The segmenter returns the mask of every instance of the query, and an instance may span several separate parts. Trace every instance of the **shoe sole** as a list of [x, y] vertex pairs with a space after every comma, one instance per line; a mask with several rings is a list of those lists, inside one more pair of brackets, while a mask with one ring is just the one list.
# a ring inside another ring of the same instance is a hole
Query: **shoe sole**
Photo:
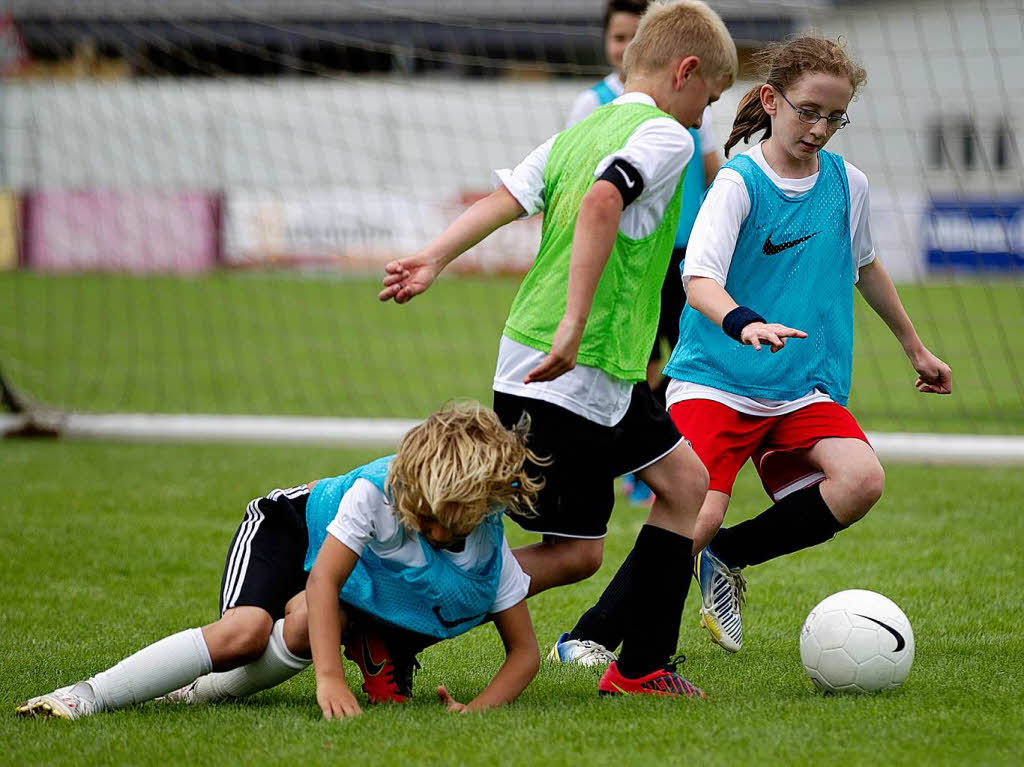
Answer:
[[703, 691], [690, 695], [657, 691], [645, 691], [623, 692], [599, 689], [598, 693], [600, 697], [612, 697], [630, 695], [648, 695], [660, 697], [666, 697], [688, 699], [694, 699], [707, 700], [707, 695]]
[[727, 652], [734, 654], [741, 649], [742, 645], [734, 646], [730, 646], [725, 643], [726, 640], [722, 631], [713, 622], [709, 620], [703, 606], [700, 612], [700, 626], [707, 630], [713, 642]]
[[71, 721], [72, 717], [66, 712], [47, 701], [44, 700], [33, 703], [27, 703], [21, 706], [16, 709], [16, 715], [22, 718], [51, 718]]
[[607, 696], [609, 697], [635, 695], [647, 695], [659, 697], [688, 697], [681, 695], [672, 695], [674, 694], [658, 691], [625, 691], [621, 692], [617, 691], [600, 690], [599, 688], [599, 696]]
[[607, 668], [612, 661], [584, 662], [577, 660], [564, 660], [554, 651], [546, 657], [547, 662], [554, 664], [576, 667], [576, 668], [599, 669]]

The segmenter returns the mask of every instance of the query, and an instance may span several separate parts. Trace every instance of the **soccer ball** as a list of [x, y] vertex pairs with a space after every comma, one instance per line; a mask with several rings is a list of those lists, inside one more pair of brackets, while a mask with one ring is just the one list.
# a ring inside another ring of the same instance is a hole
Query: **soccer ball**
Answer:
[[915, 648], [914, 635], [908, 619], [899, 607], [885, 596], [871, 591], [854, 589], [836, 593], [821, 601], [808, 615], [800, 634], [800, 656], [806, 672], [817, 687], [827, 692], [873, 692], [896, 687], [904, 681], [913, 663]]

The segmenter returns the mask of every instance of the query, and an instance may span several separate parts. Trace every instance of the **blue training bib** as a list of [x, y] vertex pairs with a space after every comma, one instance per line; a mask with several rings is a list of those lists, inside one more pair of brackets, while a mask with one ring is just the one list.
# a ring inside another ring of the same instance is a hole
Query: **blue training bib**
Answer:
[[[434, 549], [418, 534], [410, 533], [420, 545], [426, 562], [423, 566], [412, 567], [381, 558], [367, 546], [339, 594], [343, 601], [382, 620], [405, 629], [441, 639], [458, 636], [484, 621], [496, 597], [500, 578], [504, 535], [501, 513], [497, 512], [487, 518], [481, 526], [491, 547], [491, 556], [480, 566], [472, 571], [459, 568], [444, 554]], [[304, 569], [310, 570], [327, 534], [326, 529], [336, 514], [342, 497], [357, 479], [367, 479], [384, 493], [392, 455], [377, 460], [344, 475], [319, 481], [310, 493], [306, 508], [309, 542]]]
[[694, 152], [688, 165], [684, 179], [679, 220], [674, 247], [678, 249], [686, 247], [698, 212], [702, 202], [706, 184], [704, 172], [703, 155], [698, 129], [689, 129], [694, 145]]
[[750, 397], [784, 400], [799, 399], [817, 387], [842, 406], [848, 402], [852, 368], [854, 271], [850, 234], [850, 192], [842, 156], [819, 151], [819, 176], [812, 190], [793, 198], [780, 191], [751, 158], [741, 154], [724, 165], [741, 174], [751, 201], [751, 211], [741, 227], [724, 289], [741, 305], [749, 306], [770, 321], [808, 332], [807, 339], [790, 339], [784, 349], [775, 354], [735, 342], [699, 312], [687, 306], [681, 315], [679, 340], [664, 371], [668, 376]]
[[614, 100], [616, 96], [609, 85], [603, 80], [591, 87], [591, 89], [597, 96], [599, 101], [599, 105], [602, 106]]

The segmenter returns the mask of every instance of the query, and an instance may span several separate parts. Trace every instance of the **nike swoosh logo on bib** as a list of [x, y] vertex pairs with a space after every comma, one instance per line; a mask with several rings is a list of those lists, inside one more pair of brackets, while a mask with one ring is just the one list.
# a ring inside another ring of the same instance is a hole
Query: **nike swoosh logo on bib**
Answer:
[[805, 241], [815, 236], [821, 232], [816, 232], [800, 238], [778, 244], [772, 244], [770, 234], [764, 242], [762, 250], [765, 255], [774, 255]]
[[884, 623], [878, 620], [865, 615], [857, 614], [861, 617], [865, 618], [877, 624], [889, 632], [895, 637], [897, 644], [894, 651], [897, 652], [901, 650], [905, 647], [905, 641], [901, 634], [891, 627]]
[[441, 614], [440, 607], [435, 605], [433, 609], [434, 614], [442, 625], [447, 628], [452, 628], [466, 622], [471, 621], [482, 616], [477, 615], [451, 621], [444, 618]]

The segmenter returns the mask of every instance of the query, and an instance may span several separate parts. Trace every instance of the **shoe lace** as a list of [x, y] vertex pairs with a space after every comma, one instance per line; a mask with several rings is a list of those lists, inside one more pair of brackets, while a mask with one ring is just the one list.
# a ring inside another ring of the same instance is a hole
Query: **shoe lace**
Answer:
[[[681, 686], [687, 696], [694, 697], [706, 698], [706, 694], [699, 688], [694, 685], [682, 676], [677, 668], [686, 662], [686, 656], [682, 654], [678, 654], [669, 660], [665, 667], [665, 673], [674, 675], [677, 678], [676, 683]], [[678, 687], [674, 688], [678, 691]]]
[[744, 577], [739, 569], [727, 569], [723, 575], [730, 583], [733, 596], [734, 607], [738, 612], [745, 603], [745, 593], [747, 585]]
[[585, 651], [579, 655], [580, 658], [595, 658], [603, 662], [611, 663], [617, 660], [617, 656], [601, 644], [588, 640], [581, 640], [581, 644]]
[[665, 666], [665, 670], [674, 673], [679, 673], [677, 668], [686, 662], [686, 658], [685, 654], [679, 653], [669, 659]]

